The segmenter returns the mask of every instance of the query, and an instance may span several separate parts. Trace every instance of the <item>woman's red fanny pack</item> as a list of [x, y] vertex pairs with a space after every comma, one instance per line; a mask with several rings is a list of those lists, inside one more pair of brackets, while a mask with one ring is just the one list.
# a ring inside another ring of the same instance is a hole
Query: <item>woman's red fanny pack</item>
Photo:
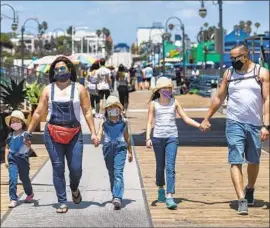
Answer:
[[80, 126], [75, 128], [68, 128], [60, 126], [49, 124], [48, 125], [48, 129], [51, 136], [54, 141], [58, 143], [65, 144], [69, 144], [70, 142], [74, 137], [80, 130]]

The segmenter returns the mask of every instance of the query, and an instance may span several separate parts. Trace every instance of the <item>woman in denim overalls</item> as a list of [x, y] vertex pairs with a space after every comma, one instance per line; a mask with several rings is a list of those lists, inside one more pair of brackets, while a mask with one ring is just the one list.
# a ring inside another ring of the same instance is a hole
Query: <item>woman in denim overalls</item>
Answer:
[[89, 96], [85, 87], [76, 82], [76, 72], [74, 67], [70, 60], [64, 57], [58, 57], [52, 64], [49, 72], [51, 84], [44, 89], [40, 98], [39, 104], [34, 114], [25, 138], [27, 144], [31, 139], [31, 134], [30, 134], [43, 115], [46, 109], [49, 110], [44, 134], [45, 136], [45, 144], [51, 160], [53, 169], [53, 181], [57, 196], [60, 205], [57, 209], [57, 213], [64, 213], [68, 211], [66, 203], [67, 199], [66, 193], [65, 170], [65, 158], [66, 156], [68, 166], [70, 173], [70, 187], [71, 189], [73, 202], [77, 204], [81, 202], [82, 198], [78, 188], [82, 173], [83, 136], [80, 127], [80, 109], [82, 109], [85, 118], [91, 132], [94, 145], [98, 143], [92, 114]]
[[32, 187], [29, 175], [30, 166], [29, 161], [29, 148], [24, 145], [23, 139], [23, 135], [26, 129], [27, 125], [27, 121], [24, 116], [24, 114], [20, 111], [16, 110], [10, 115], [5, 118], [6, 125], [12, 129], [6, 141], [5, 158], [5, 165], [8, 169], [9, 173], [9, 191], [10, 203], [9, 207], [13, 208], [17, 206], [17, 201], [18, 197], [17, 192], [18, 173], [20, 179], [22, 182], [24, 190], [27, 196], [25, 200], [26, 203], [31, 202], [34, 196]]
[[127, 122], [123, 119], [121, 114], [123, 107], [117, 97], [109, 96], [106, 101], [105, 108], [105, 121], [101, 120], [99, 128], [98, 139], [101, 140], [104, 131], [104, 139], [103, 152], [104, 158], [109, 175], [111, 189], [113, 200], [114, 209], [118, 210], [121, 209], [121, 204], [123, 196], [124, 190], [124, 181], [123, 172], [126, 159], [127, 149], [128, 151], [128, 159], [130, 163], [133, 159], [132, 150], [128, 131], [128, 127]]

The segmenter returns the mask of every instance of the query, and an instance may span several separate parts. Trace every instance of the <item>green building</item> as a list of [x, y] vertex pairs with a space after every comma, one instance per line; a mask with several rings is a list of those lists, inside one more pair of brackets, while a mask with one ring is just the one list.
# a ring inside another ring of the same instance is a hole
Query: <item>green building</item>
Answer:
[[196, 49], [196, 63], [201, 62], [205, 62], [210, 61], [215, 63], [219, 63], [220, 61], [220, 56], [219, 54], [215, 52], [215, 45], [214, 41], [206, 41], [208, 42], [203, 42], [199, 43]]

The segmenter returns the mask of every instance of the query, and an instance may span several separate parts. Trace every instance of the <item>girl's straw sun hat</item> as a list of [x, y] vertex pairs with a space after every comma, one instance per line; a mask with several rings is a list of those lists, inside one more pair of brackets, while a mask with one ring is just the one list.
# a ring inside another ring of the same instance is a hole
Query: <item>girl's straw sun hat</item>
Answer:
[[168, 87], [173, 88], [172, 80], [166, 77], [160, 77], [157, 81], [156, 86], [157, 87], [153, 88], [153, 93], [154, 93], [163, 88]]
[[19, 119], [24, 122], [26, 126], [28, 125], [28, 121], [26, 120], [24, 115], [23, 112], [22, 112], [18, 110], [14, 110], [11, 114], [12, 115], [10, 115], [5, 118], [5, 122], [7, 126], [10, 126], [10, 121], [12, 117], [14, 117], [18, 119]]
[[173, 88], [172, 80], [166, 77], [162, 77], [158, 78], [158, 79], [156, 83], [156, 87], [152, 89], [153, 93], [154, 93], [158, 91], [160, 89], [167, 87]]
[[172, 80], [166, 77], [160, 77], [156, 82], [156, 87], [152, 89], [152, 95], [150, 101], [152, 100], [155, 95], [156, 92], [161, 89], [167, 87], [173, 88]]
[[105, 104], [105, 108], [107, 108], [113, 105], [117, 105], [122, 111], [123, 109], [123, 107], [119, 100], [116, 96], [109, 96], [106, 101]]

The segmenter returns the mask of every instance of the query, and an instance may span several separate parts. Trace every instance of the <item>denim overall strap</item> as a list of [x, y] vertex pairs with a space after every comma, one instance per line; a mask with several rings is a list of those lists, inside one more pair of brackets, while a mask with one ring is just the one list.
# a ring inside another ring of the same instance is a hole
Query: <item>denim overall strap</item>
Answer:
[[54, 88], [55, 84], [53, 82], [51, 89], [51, 90], [52, 112], [51, 117], [49, 122], [56, 125], [70, 127], [76, 127], [80, 126], [80, 124], [76, 117], [73, 105], [74, 96], [75, 92], [75, 84], [73, 81], [71, 84], [71, 91], [70, 100], [65, 102], [60, 102], [54, 101], [54, 93], [55, 89]]
[[73, 82], [71, 82], [71, 96], [70, 100], [73, 101], [74, 99], [75, 87], [75, 83]]

